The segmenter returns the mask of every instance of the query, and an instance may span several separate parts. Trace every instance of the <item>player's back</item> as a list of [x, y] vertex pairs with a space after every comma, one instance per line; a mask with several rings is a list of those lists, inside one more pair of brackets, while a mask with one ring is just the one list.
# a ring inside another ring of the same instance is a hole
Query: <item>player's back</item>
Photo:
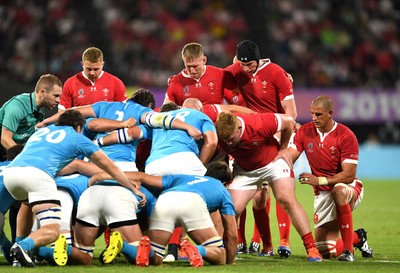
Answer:
[[144, 113], [153, 111], [151, 108], [145, 107], [130, 100], [126, 102], [98, 102], [92, 105], [92, 108], [97, 118], [104, 118], [121, 121], [130, 118], [135, 118], [139, 124], [140, 123], [141, 117]]
[[[153, 136], [151, 153], [146, 163], [147, 164], [155, 160], [174, 153], [183, 152], [192, 152], [199, 156], [199, 145], [202, 143], [197, 143], [193, 138], [186, 133], [186, 131], [173, 129], [174, 130], [153, 129]], [[168, 112], [167, 113], [185, 122], [201, 131], [203, 134], [208, 131], [216, 131], [213, 123], [208, 116], [201, 112], [190, 108], [185, 108]]]
[[88, 139], [74, 130], [71, 126], [61, 126], [52, 125], [40, 129], [31, 136], [25, 146], [22, 152], [10, 163], [9, 167], [20, 166], [18, 167], [31, 166], [42, 170], [54, 178], [60, 169], [61, 169], [67, 165], [78, 156], [83, 155], [89, 158], [99, 148]]
[[190, 192], [195, 193], [200, 195], [206, 203], [210, 213], [218, 209], [222, 209], [224, 214], [230, 214], [235, 215], [235, 212], [232, 200], [230, 194], [220, 181], [214, 178], [206, 176], [184, 175], [168, 175], [163, 177], [163, 192], [175, 191], [180, 192]]
[[[126, 102], [99, 102], [93, 105], [92, 106], [97, 118], [104, 118], [108, 119], [121, 121], [130, 118], [136, 119], [139, 124], [142, 115], [147, 112], [154, 111], [151, 109], [131, 101]], [[136, 159], [136, 150], [140, 140], [136, 140], [126, 144], [115, 144], [107, 146], [101, 146], [102, 150], [114, 161], [134, 162]], [[144, 134], [143, 138], [147, 138], [149, 130], [149, 128], [143, 125], [138, 125], [140, 126]], [[108, 134], [107, 132], [99, 132], [95, 138], [97, 139], [102, 137]]]

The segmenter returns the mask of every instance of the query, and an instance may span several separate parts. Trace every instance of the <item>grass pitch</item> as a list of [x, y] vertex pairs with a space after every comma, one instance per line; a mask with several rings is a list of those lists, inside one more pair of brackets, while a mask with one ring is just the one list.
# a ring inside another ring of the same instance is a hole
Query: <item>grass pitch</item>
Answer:
[[[368, 241], [374, 252], [375, 258], [368, 259], [362, 258], [360, 251], [355, 250], [355, 262], [351, 263], [341, 262], [334, 260], [325, 260], [320, 263], [310, 263], [306, 261], [306, 254], [301, 240], [292, 226], [290, 238], [292, 254], [288, 259], [282, 259], [278, 256], [270, 257], [260, 257], [249, 255], [238, 255], [234, 265], [224, 266], [211, 266], [206, 264], [203, 268], [196, 269], [191, 267], [188, 262], [182, 261], [167, 264], [157, 267], [152, 266], [144, 268], [128, 265], [123, 257], [117, 259], [117, 264], [105, 266], [99, 264], [98, 257], [104, 246], [102, 237], [97, 241], [94, 262], [92, 266], [75, 266], [55, 267], [44, 265], [40, 265], [34, 268], [13, 268], [5, 262], [4, 257], [0, 257], [0, 272], [47, 272], [51, 273], [108, 272], [120, 272], [124, 271], [168, 273], [178, 272], [183, 273], [196, 271], [207, 272], [233, 272], [237, 273], [260, 272], [292, 272], [301, 273], [316, 272], [320, 273], [331, 272], [361, 272], [365, 273], [382, 272], [400, 272], [400, 204], [398, 200], [400, 193], [400, 181], [379, 181], [363, 180], [365, 188], [364, 200], [354, 212], [354, 228], [364, 227], [368, 233]], [[312, 214], [313, 194], [310, 186], [298, 184], [296, 192], [299, 200], [305, 208], [312, 224]], [[275, 252], [279, 244], [279, 235], [277, 227], [275, 212], [275, 202], [271, 202], [271, 227]], [[250, 241], [253, 228], [253, 221], [251, 215], [251, 209], [249, 205], [246, 227], [247, 240]], [[6, 224], [6, 231], [9, 235], [8, 229]]]

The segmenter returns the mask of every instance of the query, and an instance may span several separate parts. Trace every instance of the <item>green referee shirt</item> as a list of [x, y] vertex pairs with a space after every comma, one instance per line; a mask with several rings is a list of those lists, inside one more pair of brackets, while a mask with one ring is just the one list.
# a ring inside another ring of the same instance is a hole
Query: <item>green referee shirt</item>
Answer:
[[[5, 128], [10, 131], [14, 133], [13, 140], [18, 144], [24, 144], [28, 139], [35, 131], [35, 126], [38, 122], [43, 121], [44, 117], [44, 109], [38, 110], [35, 99], [34, 93], [22, 93], [24, 94], [17, 95], [13, 97], [5, 103], [0, 109], [0, 124]], [[37, 112], [37, 118], [35, 118], [35, 112]]]

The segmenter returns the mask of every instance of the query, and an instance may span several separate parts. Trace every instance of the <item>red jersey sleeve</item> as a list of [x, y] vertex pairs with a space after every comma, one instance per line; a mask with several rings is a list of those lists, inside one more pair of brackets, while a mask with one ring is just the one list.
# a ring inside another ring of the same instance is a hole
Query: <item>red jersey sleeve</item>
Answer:
[[273, 79], [273, 83], [279, 95], [280, 101], [282, 101], [286, 98], [292, 98], [293, 96], [293, 85], [289, 78], [288, 79], [288, 74], [278, 65], [277, 65], [273, 63], [269, 64], [273, 67], [274, 75]]
[[126, 92], [126, 87], [124, 83], [119, 78], [115, 77], [115, 92], [113, 101], [121, 102], [127, 100], [128, 98]]

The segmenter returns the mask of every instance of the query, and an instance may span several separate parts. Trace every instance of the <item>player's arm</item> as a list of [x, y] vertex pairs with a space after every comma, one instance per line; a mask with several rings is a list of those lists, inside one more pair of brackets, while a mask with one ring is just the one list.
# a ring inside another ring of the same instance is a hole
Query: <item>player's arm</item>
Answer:
[[295, 103], [295, 99], [293, 97], [292, 99], [284, 100], [281, 101], [282, 106], [284, 109], [286, 114], [290, 115], [293, 119], [294, 120], [296, 120], [297, 116], [297, 111]]
[[97, 143], [99, 146], [103, 146], [110, 145], [118, 143], [128, 143], [134, 140], [142, 139], [143, 137], [143, 132], [141, 128], [137, 126], [134, 126], [130, 128], [123, 128], [118, 130], [98, 139]]
[[206, 164], [212, 157], [217, 147], [218, 143], [218, 138], [216, 133], [212, 131], [208, 131], [203, 134], [204, 143], [200, 151], [199, 156], [200, 159], [203, 164]]
[[88, 162], [83, 160], [77, 159], [76, 159], [62, 169], [57, 173], [57, 176], [62, 176], [72, 174], [77, 172], [88, 177], [90, 177], [97, 173], [102, 172], [102, 169], [101, 169], [92, 162]]
[[134, 126], [135, 126], [137, 121], [133, 118], [130, 118], [126, 120], [121, 121], [108, 119], [104, 118], [95, 118], [97, 119], [93, 119], [88, 122], [88, 129], [93, 132], [107, 132], [112, 131], [123, 128], [130, 128]]
[[148, 112], [141, 116], [141, 122], [144, 123], [153, 128], [174, 129], [180, 129], [186, 131], [193, 139], [198, 140], [202, 138], [202, 133], [196, 128], [172, 116], [165, 113]]
[[288, 151], [292, 159], [293, 163], [298, 159], [301, 154], [301, 153], [297, 151], [297, 150], [292, 147], [290, 147], [289, 146]]
[[[95, 113], [91, 105], [86, 105], [88, 106], [83, 106], [72, 108], [70, 108], [79, 111], [85, 118], [96, 117]], [[52, 124], [56, 123], [59, 117], [63, 112], [64, 111], [61, 111], [47, 118], [41, 122], [36, 125], [37, 128], [45, 127], [51, 124]]]
[[237, 236], [237, 228], [235, 216], [231, 215], [221, 214], [222, 222], [222, 223], [224, 227], [224, 236], [226, 239], [225, 245], [226, 253], [226, 264], [233, 264], [236, 253], [238, 241]]
[[110, 158], [108, 158], [106, 154], [101, 150], [97, 150], [97, 151], [93, 153], [90, 157], [90, 160], [100, 168], [111, 176], [111, 180], [112, 179], [116, 181], [123, 186], [135, 192], [136, 192], [137, 188], [137, 184], [129, 180], [127, 176], [122, 172]]
[[[158, 188], [162, 188], [162, 178], [161, 176], [157, 176], [149, 175], [143, 172], [125, 172], [125, 174], [128, 178], [129, 180], [134, 182], [138, 185], [142, 184], [146, 184], [146, 185]], [[90, 186], [100, 181], [108, 180], [112, 179], [111, 175], [105, 172], [99, 172], [101, 173], [97, 173], [90, 178], [89, 183]]]
[[280, 124], [281, 122], [280, 128], [278, 128], [278, 130], [281, 134], [280, 145], [280, 150], [286, 150], [289, 144], [290, 139], [293, 131], [294, 125], [294, 121], [292, 117], [286, 114], [275, 114], [276, 117], [280, 119]]
[[6, 150], [12, 147], [13, 146], [17, 145], [15, 141], [13, 139], [14, 134], [13, 132], [9, 130], [4, 127], [2, 127], [1, 136], [1, 144]]
[[254, 113], [256, 112], [246, 107], [241, 106], [237, 105], [229, 104], [220, 104], [222, 105], [217, 105], [220, 107], [221, 111], [225, 112], [229, 112], [234, 113], [232, 112], [241, 113]]
[[277, 156], [275, 157], [274, 161], [280, 158], [281, 158], [288, 164], [290, 168], [293, 168], [293, 162], [287, 148], [289, 144], [293, 131], [294, 125], [294, 121], [292, 117], [288, 115], [284, 114], [275, 114], [276, 118], [281, 121], [280, 122], [280, 128], [278, 128], [278, 130], [281, 134], [280, 145], [280, 149]]
[[162, 189], [162, 176], [156, 176], [147, 174], [143, 172], [126, 172], [127, 177], [131, 180], [136, 181], [137, 181], [148, 186], [149, 186], [153, 187]]

